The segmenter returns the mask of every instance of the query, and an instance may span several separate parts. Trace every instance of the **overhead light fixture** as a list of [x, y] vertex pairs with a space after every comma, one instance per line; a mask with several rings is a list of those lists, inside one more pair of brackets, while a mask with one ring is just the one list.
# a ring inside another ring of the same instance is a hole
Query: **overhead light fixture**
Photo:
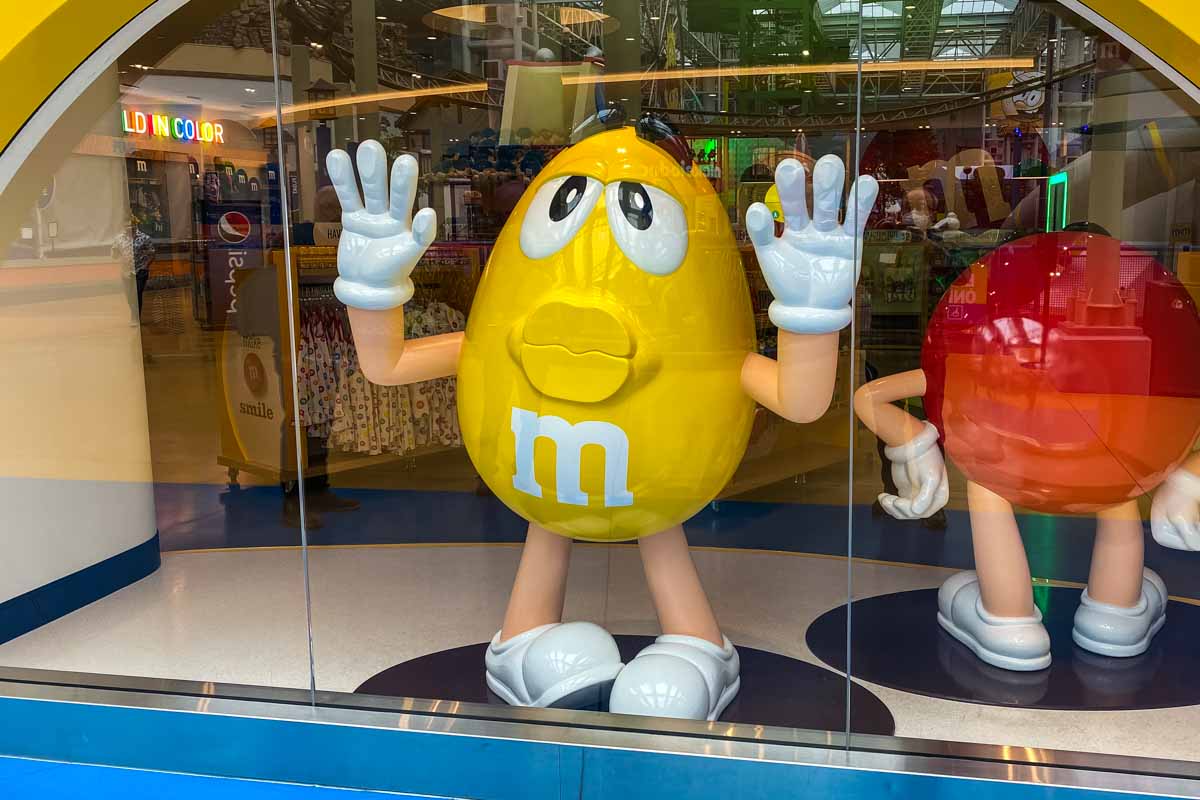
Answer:
[[244, 91], [248, 93], [256, 93], [256, 88], [246, 87], [245, 86]]
[[310, 46], [317, 49], [322, 49], [324, 45], [316, 42], [312, 42], [311, 41]]
[[[465, 23], [489, 27], [504, 27], [497, 22], [505, 15], [499, 10], [511, 8], [511, 3], [486, 2], [487, 1], [466, 5], [452, 5], [434, 9], [430, 14], [425, 15], [423, 21], [433, 29], [451, 33], [466, 32], [459, 26]], [[617, 28], [616, 20], [602, 12], [586, 8], [561, 5], [557, 7], [557, 23], [561, 26], [573, 26], [600, 23], [609, 32]]]
[[[443, 95], [466, 94], [488, 91], [488, 84], [484, 81], [470, 83], [442, 85], [418, 89], [380, 92], [355, 96], [343, 97], [287, 106], [282, 109], [282, 114], [294, 114], [319, 108], [323, 109], [328, 108], [350, 106], [365, 103], [374, 103], [392, 100], [400, 100]], [[272, 117], [276, 114], [272, 111], [262, 115]], [[415, 111], [409, 111], [409, 115], [416, 115]]]
[[428, 35], [426, 38], [431, 41], [436, 41], [437, 37], [433, 35]]
[[386, 21], [388, 18], [385, 16], [380, 15], [376, 17], [376, 19], [382, 21]]
[[884, 62], [843, 62], [828, 64], [792, 64], [745, 67], [722, 67], [667, 69], [649, 73], [637, 71], [584, 75], [564, 75], [560, 77], [562, 85], [583, 85], [627, 82], [635, 80], [697, 79], [710, 77], [728, 78], [796, 74], [853, 74], [860, 71], [865, 74], [929, 71], [983, 69], [1031, 69], [1035, 66], [1033, 57], [1000, 57], [956, 60], [952, 59]]
[[804, 49], [803, 51], [802, 49], [802, 55], [806, 57], [810, 55], [810, 51], [808, 49]]
[[635, 41], [635, 37], [630, 36], [626, 36], [624, 41], [631, 42]]
[[648, 18], [652, 21], [658, 21], [660, 20], [660, 16], [651, 16]]
[[711, 97], [716, 97], [719, 96], [715, 93], [709, 93], [708, 96]]
[[411, 76], [411, 77], [415, 79], [419, 79], [421, 77], [420, 75], [416, 73], [412, 73]]
[[1056, 37], [1048, 39], [1049, 42], [1053, 43], [1058, 41], [1058, 39], [1059, 38]]

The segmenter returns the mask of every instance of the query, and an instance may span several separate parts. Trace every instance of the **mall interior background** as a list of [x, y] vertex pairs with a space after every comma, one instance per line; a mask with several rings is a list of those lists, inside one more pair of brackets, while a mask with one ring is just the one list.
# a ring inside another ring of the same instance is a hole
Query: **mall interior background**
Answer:
[[[4, 506], [0, 666], [485, 702], [474, 647], [496, 633], [518, 558], [525, 525], [485, 488], [462, 447], [452, 378], [401, 388], [371, 386], [357, 373], [344, 310], [332, 295], [340, 211], [324, 166], [326, 153], [373, 139], [420, 162], [418, 204], [438, 211], [438, 238], [414, 275], [418, 291], [406, 313], [413, 337], [462, 330], [493, 242], [531, 179], [599, 109], [660, 115], [689, 139], [697, 164], [719, 194], [740, 239], [763, 354], [777, 346], [765, 309], [771, 298], [742, 225], [747, 206], [767, 196], [777, 162], [836, 154], [884, 187], [867, 226], [855, 325], [843, 335], [838, 385], [828, 414], [797, 426], [759, 408], [746, 458], [719, 498], [686, 525], [697, 565], [723, 623], [758, 681], [736, 721], [788, 727], [1193, 760], [1200, 701], [1190, 627], [1200, 623], [1200, 558], [1146, 542], [1147, 562], [1166, 580], [1173, 598], [1167, 629], [1143, 657], [1099, 660], [1069, 645], [1070, 602], [1088, 578], [1092, 517], [1022, 513], [1020, 522], [1042, 613], [1068, 627], [1051, 671], [1015, 675], [980, 664], [918, 611], [950, 573], [973, 565], [964, 476], [952, 466], [949, 505], [928, 520], [894, 521], [875, 502], [891, 479], [880, 443], [852, 415], [854, 388], [921, 365], [923, 339], [939, 301], [971, 263], [1022, 237], [1064, 229], [1102, 231], [1123, 242], [1122, 270], [1158, 263], [1192, 292], [1200, 290], [1197, 103], [1154, 67], [1064, 4], [1015, 0], [525, 2], [444, 6], [431, 0], [227, 0], [185, 3], [106, 68], [49, 130], [0, 196], [0, 360], [5, 366]], [[632, 637], [658, 631], [633, 546], [583, 545], [574, 550], [566, 613]], [[84, 572], [71, 602], [45, 588]], [[850, 607], [853, 692], [845, 689], [847, 599]], [[1169, 370], [1195, 372], [1195, 351]], [[121, 554], [120, 569], [86, 571]]]

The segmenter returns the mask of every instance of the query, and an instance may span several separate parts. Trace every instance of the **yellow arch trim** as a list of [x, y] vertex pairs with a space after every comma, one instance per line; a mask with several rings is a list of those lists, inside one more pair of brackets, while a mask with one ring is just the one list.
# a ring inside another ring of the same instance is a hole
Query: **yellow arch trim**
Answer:
[[1200, 24], [1196, 17], [1196, 4], [1190, 0], [1081, 0], [1083, 4], [1101, 16], [1152, 52], [1195, 85], [1200, 86]]
[[152, 4], [154, 0], [25, 0], [6, 4], [4, 25], [0, 25], [0, 83], [5, 89], [5, 100], [0, 106], [0, 152], [4, 149], [24, 124], [64, 80], [96, 49], [128, 22]]

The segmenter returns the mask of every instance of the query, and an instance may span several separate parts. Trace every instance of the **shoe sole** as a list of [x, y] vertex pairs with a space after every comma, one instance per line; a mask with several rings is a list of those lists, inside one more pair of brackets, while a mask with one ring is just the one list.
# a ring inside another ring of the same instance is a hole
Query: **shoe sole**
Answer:
[[566, 680], [548, 690], [539, 697], [528, 703], [521, 702], [510, 689], [490, 673], [485, 673], [486, 682], [490, 690], [509, 705], [522, 707], [583, 709], [600, 706], [602, 700], [606, 700], [612, 685], [623, 664], [617, 664], [612, 666], [598, 667]]
[[731, 685], [724, 690], [716, 707], [707, 717], [707, 721], [712, 722], [717, 721], [728, 706], [736, 696], [740, 689], [740, 674]]
[[1150, 627], [1146, 635], [1136, 643], [1129, 645], [1119, 645], [1101, 642], [1088, 638], [1079, 632], [1077, 628], [1073, 628], [1072, 635], [1073, 641], [1083, 649], [1095, 654], [1104, 656], [1125, 658], [1140, 655], [1148, 649], [1152, 639], [1162, 628], [1166, 620], [1166, 614], [1162, 613]]
[[973, 636], [957, 626], [939, 611], [937, 619], [942, 628], [952, 635], [958, 641], [967, 647], [982, 661], [996, 667], [1014, 671], [1031, 672], [1047, 668], [1051, 662], [1051, 657], [1050, 653], [1034, 658], [1016, 658], [996, 653], [987, 649]]

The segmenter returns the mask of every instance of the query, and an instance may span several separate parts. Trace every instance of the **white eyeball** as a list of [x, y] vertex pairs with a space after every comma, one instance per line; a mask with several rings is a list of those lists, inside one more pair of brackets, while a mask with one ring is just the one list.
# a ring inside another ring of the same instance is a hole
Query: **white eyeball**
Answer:
[[559, 251], [575, 236], [595, 205], [603, 188], [597, 180], [583, 176], [573, 175], [554, 178], [538, 189], [527, 211], [521, 227], [519, 242], [521, 250], [528, 258], [535, 259], [545, 258]]
[[687, 222], [682, 206], [672, 196], [657, 188], [632, 181], [621, 181], [610, 184], [605, 188], [608, 219], [614, 237], [622, 252], [641, 269], [655, 275], [667, 275], [678, 268], [686, 255], [688, 244]]

